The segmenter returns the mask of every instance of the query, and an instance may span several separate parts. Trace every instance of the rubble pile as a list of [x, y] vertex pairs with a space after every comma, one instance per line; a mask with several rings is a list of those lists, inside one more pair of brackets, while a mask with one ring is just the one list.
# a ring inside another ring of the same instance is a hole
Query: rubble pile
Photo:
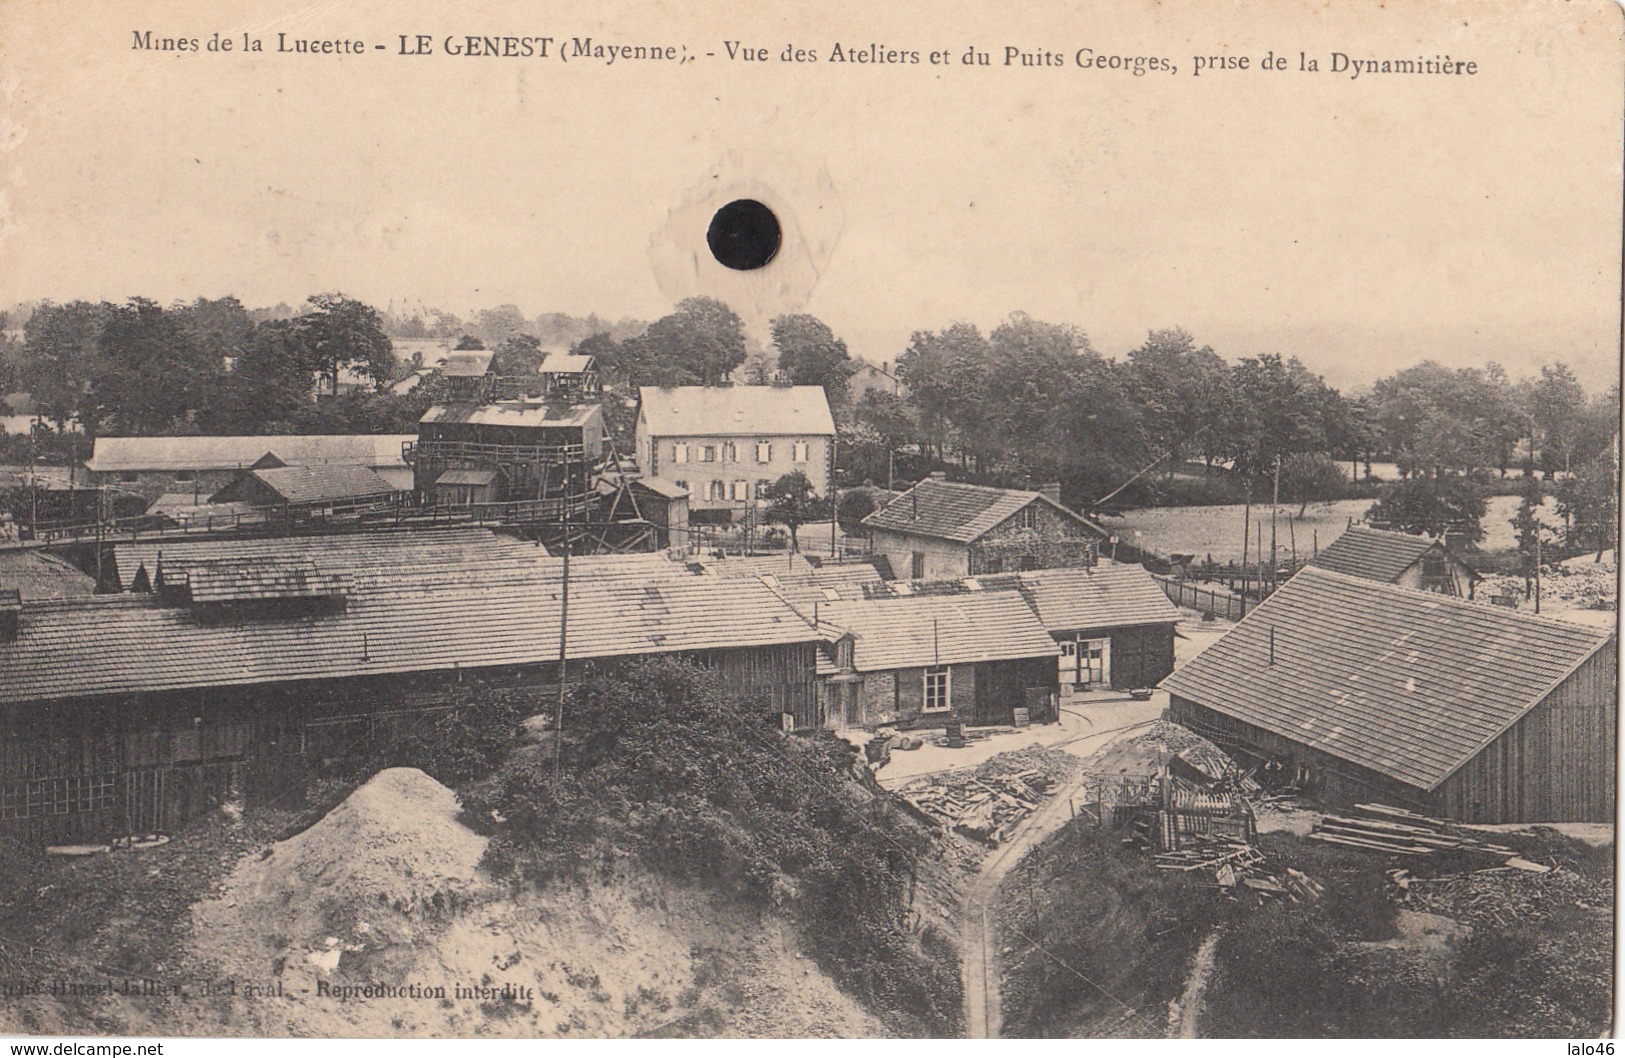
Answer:
[[[1565, 610], [1612, 610], [1618, 606], [1617, 563], [1610, 561], [1596, 563], [1584, 558], [1541, 567], [1541, 594], [1543, 612], [1559, 612]], [[1517, 600], [1517, 609], [1533, 611], [1533, 601], [1524, 599], [1526, 586], [1522, 577], [1488, 573], [1478, 585], [1474, 593], [1475, 600], [1487, 602], [1492, 599], [1504, 596]]]
[[899, 795], [931, 820], [969, 838], [994, 846], [1004, 841], [1076, 765], [1076, 759], [1065, 753], [1038, 747], [1032, 747], [991, 758], [973, 771], [954, 771], [918, 778], [897, 789]]
[[1562, 866], [1538, 873], [1505, 866], [1433, 878], [1408, 877], [1405, 871], [1389, 872], [1395, 898], [1410, 909], [1449, 916], [1472, 927], [1502, 930], [1551, 918], [1559, 908], [1606, 911], [1613, 905], [1613, 893], [1609, 884], [1596, 882]]

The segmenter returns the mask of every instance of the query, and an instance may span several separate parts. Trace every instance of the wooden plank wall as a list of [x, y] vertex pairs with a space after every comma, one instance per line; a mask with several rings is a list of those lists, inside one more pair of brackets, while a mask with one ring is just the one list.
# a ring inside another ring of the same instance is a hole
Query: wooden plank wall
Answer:
[[1617, 789], [1615, 754], [1617, 735], [1617, 643], [1610, 642], [1584, 663], [1532, 711], [1445, 782], [1436, 793], [1439, 813], [1468, 822], [1613, 822]]

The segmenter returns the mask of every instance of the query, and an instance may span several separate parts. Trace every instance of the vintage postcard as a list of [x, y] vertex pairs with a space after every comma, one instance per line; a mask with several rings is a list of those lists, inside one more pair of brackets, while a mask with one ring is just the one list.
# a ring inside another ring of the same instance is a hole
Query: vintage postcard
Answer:
[[131, 1037], [132, 1054], [275, 1039], [981, 1038], [1548, 1039], [1588, 1056], [1614, 1031], [1625, 14], [1604, 0], [753, 3], [191, 0], [0, 1], [0, 1033], [17, 1049]]

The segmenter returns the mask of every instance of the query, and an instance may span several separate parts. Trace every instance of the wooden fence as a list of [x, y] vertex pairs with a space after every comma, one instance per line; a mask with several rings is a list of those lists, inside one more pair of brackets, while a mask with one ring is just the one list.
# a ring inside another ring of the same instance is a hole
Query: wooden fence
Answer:
[[1180, 581], [1173, 577], [1153, 575], [1171, 601], [1177, 605], [1232, 620], [1238, 620], [1246, 614], [1248, 606], [1246, 598], [1227, 591]]

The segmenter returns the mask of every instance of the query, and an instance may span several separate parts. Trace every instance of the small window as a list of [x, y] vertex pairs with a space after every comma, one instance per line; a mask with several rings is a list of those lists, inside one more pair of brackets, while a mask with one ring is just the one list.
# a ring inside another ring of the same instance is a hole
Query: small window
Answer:
[[922, 712], [944, 712], [950, 710], [950, 672], [948, 666], [933, 666], [926, 669], [923, 676], [923, 695]]
[[721, 447], [721, 453], [723, 461], [728, 462], [738, 462], [737, 445], [732, 442], [726, 442]]
[[735, 501], [745, 501], [749, 499], [748, 492], [749, 486], [745, 480], [735, 480], [732, 484], [731, 499]]
[[923, 552], [915, 551], [911, 555], [911, 579], [923, 579], [925, 576], [925, 560], [926, 556]]
[[196, 473], [193, 471], [177, 471], [174, 476], [174, 481], [182, 483], [190, 483], [196, 481]]
[[807, 442], [793, 442], [793, 462], [803, 463], [808, 461], [809, 446]]
[[1003, 561], [1002, 557], [993, 557], [985, 560], [984, 564], [986, 573], [991, 574], [998, 574], [1003, 572]]
[[1036, 505], [1030, 504], [1018, 513], [1018, 524], [1021, 529], [1036, 529]]
[[713, 480], [708, 483], [708, 498], [714, 501], [721, 501], [725, 499], [725, 483], [720, 480]]
[[139, 482], [139, 474], [135, 472], [121, 472], [119, 476], [119, 482], [127, 484]]
[[717, 454], [716, 446], [711, 445], [700, 446], [699, 457], [700, 462], [715, 462]]
[[829, 587], [821, 589], [824, 600], [834, 602], [839, 600], [839, 594], [837, 590]]
[[759, 499], [768, 490], [772, 483], [769, 479], [761, 478], [756, 480], [756, 495]]
[[673, 445], [673, 462], [678, 463], [685, 463], [689, 461], [689, 446], [685, 443], [679, 443]]
[[756, 443], [756, 461], [759, 463], [767, 463], [771, 461], [772, 455], [772, 447], [771, 443], [765, 441]]
[[689, 482], [681, 480], [677, 480], [672, 483], [677, 487], [686, 491], [689, 489]]

